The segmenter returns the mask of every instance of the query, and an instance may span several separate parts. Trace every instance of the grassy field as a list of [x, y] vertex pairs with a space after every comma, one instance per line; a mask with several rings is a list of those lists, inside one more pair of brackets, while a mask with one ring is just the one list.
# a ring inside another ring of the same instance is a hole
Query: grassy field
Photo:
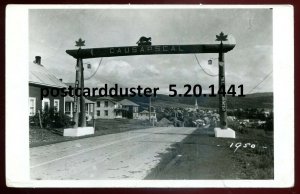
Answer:
[[272, 134], [266, 134], [264, 131], [255, 129], [249, 130], [248, 134], [241, 134], [237, 133], [237, 139], [219, 138], [213, 137], [214, 133], [212, 128], [202, 128], [197, 130], [179, 143], [173, 144], [168, 153], [159, 155], [161, 162], [155, 167], [151, 171], [145, 179], [163, 179], [167, 180], [174, 179], [274, 179], [273, 156], [273, 139]]
[[[53, 129], [53, 130], [37, 128], [30, 128], [29, 132], [30, 138], [30, 147], [33, 147], [45, 145], [56, 143], [73, 140], [77, 139], [90, 137], [109, 134], [116, 133], [125, 132], [125, 131], [141, 129], [152, 127], [153, 126], [150, 126], [149, 122], [145, 121], [130, 119], [96, 119], [95, 122], [95, 133], [96, 134], [79, 137], [66, 137], [62, 136], [63, 130], [63, 129]], [[52, 131], [55, 130], [56, 134]]]

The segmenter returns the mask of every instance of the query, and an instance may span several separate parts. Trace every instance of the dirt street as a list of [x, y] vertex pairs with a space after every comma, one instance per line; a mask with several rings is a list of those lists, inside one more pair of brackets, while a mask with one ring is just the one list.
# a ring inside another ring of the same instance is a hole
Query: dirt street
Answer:
[[81, 139], [44, 146], [36, 147], [30, 149], [31, 178], [39, 180], [56, 179], [69, 180], [80, 179], [78, 180], [107, 179], [143, 179], [159, 162], [160, 158], [158, 157], [159, 153], [165, 153], [170, 146], [174, 143], [182, 141], [185, 137], [193, 132], [195, 128], [158, 127], [131, 131], [120, 133]]

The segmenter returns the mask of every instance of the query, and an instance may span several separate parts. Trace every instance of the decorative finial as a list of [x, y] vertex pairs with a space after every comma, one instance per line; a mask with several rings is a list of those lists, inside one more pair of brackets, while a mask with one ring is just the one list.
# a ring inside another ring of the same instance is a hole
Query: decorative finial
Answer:
[[75, 41], [76, 45], [74, 45], [80, 48], [82, 47], [80, 46], [85, 46], [85, 41], [83, 41], [80, 37], [78, 41]]
[[219, 35], [216, 35], [216, 41], [221, 41], [222, 44], [222, 41], [227, 41], [228, 40], [227, 37], [229, 35], [225, 35], [222, 31]]

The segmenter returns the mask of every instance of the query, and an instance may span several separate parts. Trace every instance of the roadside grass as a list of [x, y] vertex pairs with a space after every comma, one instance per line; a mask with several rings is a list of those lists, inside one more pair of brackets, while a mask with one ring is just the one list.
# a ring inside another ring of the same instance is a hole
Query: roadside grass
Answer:
[[[255, 129], [249, 129], [247, 134], [241, 134], [237, 132], [237, 139], [221, 138], [217, 138], [213, 137], [213, 128], [203, 129], [205, 128], [201, 128], [185, 138], [182, 142], [173, 144], [166, 153], [157, 155], [161, 158], [160, 163], [149, 172], [145, 179], [163, 179], [167, 180], [174, 179], [274, 179], [273, 146], [273, 138], [271, 134], [265, 134], [263, 130]], [[255, 148], [251, 148], [249, 145], [255, 144]], [[236, 149], [236, 145], [242, 145]]]
[[103, 135], [123, 132], [133, 130], [143, 129], [153, 127], [148, 123], [150, 122], [140, 120], [128, 119], [96, 119], [95, 122], [95, 132], [93, 135], [89, 135], [78, 137], [65, 137], [61, 134], [63, 134], [63, 128], [59, 129], [43, 129], [35, 127], [31, 127], [29, 130], [29, 145], [30, 147], [34, 147], [46, 145], [50, 144], [79, 139], [97, 136]]
[[239, 149], [234, 153], [236, 153], [233, 159], [241, 164], [243, 173], [241, 178], [246, 179], [274, 179], [274, 155], [273, 132], [267, 132], [261, 129], [255, 129], [249, 128], [246, 134], [238, 134], [238, 139], [237, 137], [236, 142], [240, 141], [246, 143], [250, 142], [256, 146], [252, 149]]

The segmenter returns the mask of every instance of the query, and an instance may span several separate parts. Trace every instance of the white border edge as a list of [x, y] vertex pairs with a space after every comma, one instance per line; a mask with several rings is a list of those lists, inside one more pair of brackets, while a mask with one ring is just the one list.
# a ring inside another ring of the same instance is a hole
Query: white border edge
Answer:
[[[39, 181], [29, 180], [29, 148], [23, 146], [28, 146], [29, 135], [24, 126], [28, 127], [28, 121], [27, 117], [21, 118], [19, 122], [8, 122], [14, 121], [17, 113], [13, 107], [27, 106], [28, 102], [28, 97], [20, 99], [23, 95], [28, 96], [28, 84], [24, 84], [24, 79], [28, 81], [28, 53], [20, 51], [28, 49], [28, 17], [27, 12], [29, 8], [61, 8], [61, 5], [8, 5], [6, 9], [6, 117], [6, 184], [10, 187], [108, 187], [128, 188], [126, 187], [160, 188], [164, 187], [171, 188], [204, 188], [211, 187], [220, 188], [230, 187], [234, 188], [241, 187], [292, 187], [294, 184], [294, 62], [293, 15], [293, 6], [289, 5], [252, 5], [246, 8], [268, 8], [273, 7], [273, 30], [274, 48], [273, 52], [274, 66], [274, 121], [275, 127], [283, 127], [287, 130], [276, 130], [274, 138], [274, 142], [285, 142], [274, 145], [275, 154], [274, 158], [275, 170], [275, 180], [215, 180], [211, 181], [205, 180], [193, 180], [167, 181], [163, 180], [155, 181], [151, 180], [135, 181], [112, 181], [105, 180], [93, 181], [89, 180], [73, 181]], [[228, 6], [220, 5], [216, 6], [204, 5], [189, 5], [169, 6], [168, 4], [168, 8], [245, 8], [245, 5]], [[93, 5], [92, 8], [102, 8], [109, 9], [118, 8], [122, 9], [131, 8], [136, 9], [145, 8], [145, 5], [134, 6], [132, 5], [105, 5], [97, 6]], [[91, 8], [91, 5], [66, 5], [61, 9], [74, 8], [80, 9], [85, 8]], [[21, 77], [18, 73], [18, 79], [14, 79], [15, 70], [22, 72]], [[285, 108], [280, 107], [280, 112], [276, 105], [282, 105], [282, 100], [285, 100]], [[163, 7], [160, 5], [151, 5], [151, 9]], [[286, 122], [281, 122], [284, 117]], [[283, 51], [286, 55], [280, 55]], [[280, 154], [286, 154], [282, 158]], [[283, 24], [287, 28], [282, 28]], [[28, 157], [26, 160], [24, 155]]]

